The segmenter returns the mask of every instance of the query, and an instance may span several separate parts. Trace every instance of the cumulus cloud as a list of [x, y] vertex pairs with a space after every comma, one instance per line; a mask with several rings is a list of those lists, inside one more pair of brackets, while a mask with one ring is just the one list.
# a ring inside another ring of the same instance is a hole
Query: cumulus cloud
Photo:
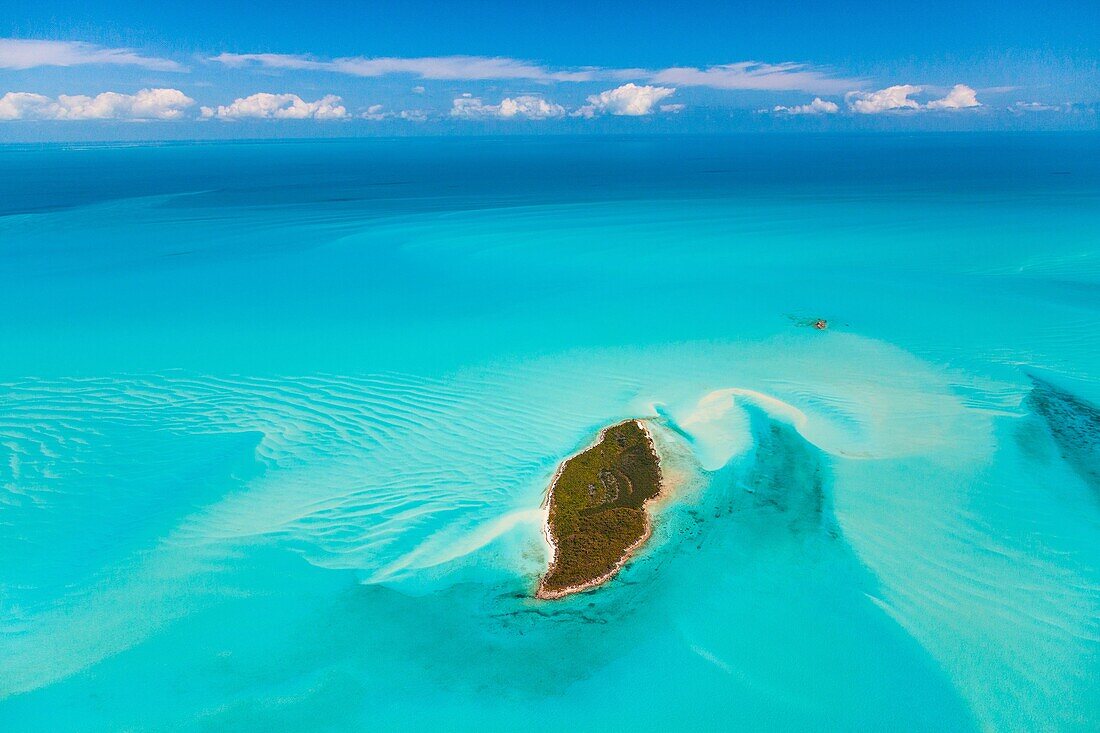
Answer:
[[368, 107], [361, 115], [364, 119], [375, 120], [382, 120], [392, 115], [384, 111], [384, 106], [381, 104], [375, 104]]
[[366, 110], [359, 114], [360, 118], [368, 120], [377, 121], [392, 119], [400, 119], [415, 122], [423, 122], [427, 120], [429, 116], [427, 112], [418, 109], [394, 111], [386, 111], [383, 104], [375, 104], [368, 107]]
[[980, 102], [977, 99], [975, 90], [967, 85], [961, 84], [956, 84], [946, 96], [941, 99], [929, 101], [925, 106], [928, 109], [967, 109], [980, 106]]
[[839, 105], [834, 102], [823, 100], [818, 97], [808, 104], [789, 106], [778, 105], [772, 108], [771, 112], [795, 115], [835, 114], [839, 112]]
[[201, 117], [228, 120], [248, 118], [257, 119], [308, 119], [323, 120], [346, 119], [349, 115], [339, 96], [327, 95], [315, 101], [306, 101], [294, 94], [257, 93], [247, 97], [235, 99], [230, 105], [214, 107], [201, 107]]
[[534, 95], [521, 95], [514, 98], [503, 98], [499, 104], [493, 105], [484, 104], [480, 98], [465, 95], [453, 100], [450, 116], [463, 119], [483, 119], [490, 118], [513, 119], [519, 118], [532, 119], [546, 119], [563, 117], [566, 113], [564, 107]]
[[651, 114], [658, 103], [675, 92], [674, 88], [654, 86], [640, 86], [633, 83], [628, 83], [616, 88], [587, 97], [588, 104], [577, 109], [573, 115], [590, 118], [605, 113], [624, 116], [639, 116]]
[[0, 39], [0, 68], [22, 70], [44, 66], [55, 66], [66, 67], [93, 64], [130, 65], [158, 71], [187, 71], [186, 67], [167, 59], [143, 56], [129, 49], [119, 48], [108, 48], [84, 42], [19, 39]]
[[390, 74], [409, 74], [423, 79], [454, 80], [524, 79], [546, 81], [589, 81], [595, 78], [592, 71], [557, 71], [538, 64], [505, 57], [459, 56], [401, 58], [393, 57], [372, 58], [360, 57], [348, 57], [325, 60], [310, 56], [281, 54], [243, 54], [223, 53], [208, 60], [236, 68], [256, 66], [279, 69], [326, 71], [364, 77], [375, 77]]
[[917, 101], [910, 99], [910, 95], [919, 93], [922, 88], [914, 85], [897, 85], [873, 92], [864, 92], [856, 91], [850, 92], [844, 97], [851, 111], [863, 114], [874, 114], [889, 111], [908, 109], [919, 109], [920, 105]]
[[173, 120], [182, 118], [185, 110], [195, 101], [176, 89], [144, 89], [132, 95], [109, 92], [104, 92], [93, 97], [81, 95], [63, 95], [53, 98], [38, 94], [23, 92], [10, 92], [0, 98], [0, 120]]
[[907, 110], [951, 110], [972, 109], [982, 105], [977, 99], [975, 90], [963, 84], [956, 84], [945, 97], [922, 104], [911, 98], [912, 95], [920, 93], [924, 87], [909, 85], [898, 85], [872, 92], [852, 91], [844, 97], [851, 111], [863, 114], [875, 114], [885, 112]]
[[698, 86], [722, 89], [788, 91], [800, 91], [824, 93], [840, 93], [863, 82], [859, 79], [836, 78], [825, 71], [802, 64], [792, 63], [771, 64], [752, 61], [745, 61], [703, 68], [673, 67], [652, 73], [648, 78], [652, 83], [679, 86]]
[[37, 118], [54, 101], [43, 95], [24, 92], [9, 92], [0, 98], [0, 120], [11, 120]]

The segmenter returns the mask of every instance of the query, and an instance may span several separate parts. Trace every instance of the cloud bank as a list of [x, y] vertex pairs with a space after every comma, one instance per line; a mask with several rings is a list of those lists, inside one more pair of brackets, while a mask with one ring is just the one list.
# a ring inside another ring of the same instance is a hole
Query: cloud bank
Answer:
[[93, 97], [80, 95], [60, 95], [56, 98], [25, 92], [9, 92], [0, 98], [0, 120], [174, 120], [182, 118], [186, 109], [194, 105], [195, 101], [176, 89], [144, 89], [132, 95], [109, 92], [104, 92]]
[[[759, 111], [794, 116], [835, 115], [843, 112], [864, 115], [926, 111], [951, 112], [983, 107], [974, 88], [958, 83], [941, 98], [928, 100], [924, 86], [900, 84], [870, 91], [862, 79], [844, 78], [825, 68], [797, 62], [771, 63], [748, 61], [699, 67], [677, 66], [660, 69], [597, 67], [556, 68], [536, 62], [502, 56], [449, 55], [401, 58], [353, 56], [329, 58], [298, 54], [225, 52], [204, 60], [227, 68], [331, 72], [359, 77], [410, 76], [415, 80], [490, 82], [589, 83], [585, 93], [601, 82], [616, 87], [588, 95], [584, 104], [571, 108], [530, 93], [504, 97], [494, 104], [469, 94], [451, 98], [450, 109], [412, 109], [389, 111], [378, 103], [349, 113], [341, 97], [331, 94], [309, 102], [296, 94], [256, 93], [222, 105], [201, 106], [198, 115], [184, 113], [196, 102], [177, 89], [148, 88], [134, 94], [107, 92], [92, 97], [60, 95], [56, 98], [28, 92], [9, 92], [0, 99], [0, 120], [157, 119], [349, 119], [382, 120], [396, 118], [419, 121], [443, 118], [472, 120], [503, 119], [547, 120], [568, 117], [594, 118], [605, 115], [633, 117], [679, 113], [685, 105], [665, 102], [679, 87], [703, 87], [720, 90], [820, 92], [808, 104], [778, 105]], [[66, 67], [96, 64], [131, 66], [153, 71], [189, 71], [177, 61], [142, 55], [128, 48], [113, 48], [85, 42], [0, 38], [0, 69], [23, 70], [47, 66]], [[425, 86], [410, 80], [412, 94], [426, 94]], [[1017, 114], [1039, 108], [1019, 105], [1006, 109]]]
[[[147, 88], [133, 94], [106, 92], [93, 96], [51, 96], [15, 90], [0, 97], [0, 120], [35, 120], [308, 119], [415, 120], [450, 118], [454, 120], [592, 118], [604, 115], [642, 117], [656, 113], [673, 114], [684, 110], [684, 104], [665, 101], [678, 89], [685, 87], [732, 91], [775, 92], [802, 91], [813, 100], [803, 104], [769, 106], [758, 111], [779, 115], [806, 116], [947, 113], [981, 109], [992, 113], [1018, 115], [1030, 112], [1095, 112], [1095, 104], [1019, 102], [1015, 104], [982, 103], [977, 97], [1014, 91], [1017, 87], [988, 87], [977, 90], [965, 84], [956, 84], [942, 97], [931, 99], [927, 86], [898, 84], [876, 89], [865, 81], [826, 67], [797, 62], [770, 63], [750, 60], [724, 64], [646, 68], [595, 66], [560, 67], [507, 56], [455, 55], [404, 57], [324, 57], [302, 54], [224, 52], [206, 57], [200, 63], [234, 69], [297, 72], [322, 72], [369, 78], [405, 75], [410, 93], [423, 96], [431, 90], [419, 81], [458, 82], [500, 82], [501, 95], [508, 93], [508, 81], [540, 84], [589, 83], [574, 99], [588, 94], [585, 103], [561, 104], [527, 92], [504, 97], [494, 104], [469, 94], [456, 98], [452, 92], [440, 101], [451, 108], [423, 104], [424, 109], [392, 109], [376, 104], [349, 110], [341, 98], [330, 94], [310, 102], [294, 94], [257, 93], [220, 106], [215, 99], [196, 114], [187, 111], [196, 102], [177, 89]], [[192, 70], [175, 60], [146, 55], [136, 50], [80, 41], [0, 38], [0, 70], [20, 71], [56, 66], [66, 84], [81, 76], [69, 76], [68, 68], [90, 65], [106, 65], [158, 72], [186, 72]], [[588, 92], [605, 87], [615, 87], [593, 94]], [[397, 106], [402, 100], [396, 97], [388, 101]]]
[[327, 95], [315, 101], [309, 102], [294, 94], [257, 93], [243, 98], [238, 98], [228, 105], [222, 106], [201, 108], [201, 117], [208, 119], [214, 118], [223, 120], [254, 119], [305, 119], [326, 120], [347, 119], [349, 115], [339, 96]]
[[0, 39], [0, 69], [23, 70], [45, 66], [71, 67], [81, 65], [102, 64], [135, 66], [151, 70], [178, 72], [187, 71], [186, 67], [172, 60], [142, 56], [129, 49], [103, 47], [82, 42], [15, 39]]

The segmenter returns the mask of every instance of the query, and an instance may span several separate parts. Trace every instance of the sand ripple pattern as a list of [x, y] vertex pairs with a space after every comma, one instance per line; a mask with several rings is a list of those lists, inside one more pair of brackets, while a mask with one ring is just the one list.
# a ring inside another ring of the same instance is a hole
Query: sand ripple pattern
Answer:
[[[38, 688], [141, 641], [159, 628], [239, 589], [234, 550], [259, 545], [291, 548], [314, 566], [352, 571], [361, 582], [410, 582], [466, 557], [518, 523], [528, 523], [557, 462], [612, 419], [660, 414], [683, 429], [690, 449], [716, 466], [744, 455], [749, 437], [745, 409], [763, 410], [798, 430], [830, 463], [832, 502], [840, 532], [877, 583], [874, 601], [936, 659], [985, 728], [1030, 729], [1052, 719], [1068, 725], [1098, 697], [1095, 682], [1080, 675], [1100, 648], [1100, 568], [1096, 564], [1097, 506], [1024, 403], [1029, 384], [1001, 382], [936, 368], [882, 343], [840, 335], [736, 345], [704, 344], [571, 355], [489, 367], [436, 379], [397, 374], [279, 378], [198, 376], [179, 373], [93, 379], [21, 380], [0, 385], [0, 552], [15, 561], [2, 571], [0, 662], [10, 671], [3, 692]], [[509, 565], [514, 590], [539, 567], [539, 557], [518, 556], [490, 561]], [[89, 624], [106, 631], [87, 639]]]
[[[267, 534], [310, 542], [303, 550], [312, 562], [378, 572], [421, 544], [439, 525], [439, 514], [452, 513], [463, 527], [519, 505], [515, 497], [536, 481], [555, 457], [545, 454], [544, 436], [567, 433], [579, 416], [550, 403], [532, 417], [532, 404], [510, 400], [508, 390], [495, 388], [491, 373], [460, 390], [445, 382], [397, 375], [287, 379], [215, 378], [186, 376], [18, 382], [0, 386], [6, 408], [0, 416], [6, 462], [3, 499], [12, 511], [47, 511], [94, 464], [108, 434], [164, 435], [154, 448], [165, 451], [193, 436], [255, 433], [258, 476], [214, 507], [196, 506], [171, 536], [172, 542], [195, 542]], [[14, 542], [17, 520], [5, 525], [4, 541]], [[99, 476], [107, 493], [117, 477]], [[532, 418], [540, 425], [537, 435], [529, 429]]]

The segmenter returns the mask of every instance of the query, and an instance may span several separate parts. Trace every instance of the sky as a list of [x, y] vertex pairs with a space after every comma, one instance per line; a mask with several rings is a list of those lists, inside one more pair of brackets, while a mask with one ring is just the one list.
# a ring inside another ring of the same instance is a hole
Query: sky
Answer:
[[786, 2], [516, 2], [512, 0], [453, 2], [318, 0], [311, 2], [215, 0], [163, 3], [116, 0], [0, 0], [0, 141], [85, 139], [271, 137], [440, 134], [695, 132], [737, 131], [1098, 129], [1100, 105], [1100, 0], [970, 0]]

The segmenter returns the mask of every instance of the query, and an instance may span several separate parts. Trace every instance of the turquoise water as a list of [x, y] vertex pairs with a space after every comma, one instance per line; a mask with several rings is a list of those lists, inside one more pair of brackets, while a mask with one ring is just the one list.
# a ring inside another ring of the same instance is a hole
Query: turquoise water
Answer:
[[[1100, 145], [1096, 135], [962, 135], [491, 139], [0, 147], [0, 729], [13, 731], [514, 729], [1095, 730], [1100, 724]], [[558, 602], [530, 598], [546, 560], [540, 500], [556, 466], [606, 423], [627, 417], [651, 418], [673, 488], [648, 546], [608, 586]], [[803, 323], [827, 317], [824, 333]]]

